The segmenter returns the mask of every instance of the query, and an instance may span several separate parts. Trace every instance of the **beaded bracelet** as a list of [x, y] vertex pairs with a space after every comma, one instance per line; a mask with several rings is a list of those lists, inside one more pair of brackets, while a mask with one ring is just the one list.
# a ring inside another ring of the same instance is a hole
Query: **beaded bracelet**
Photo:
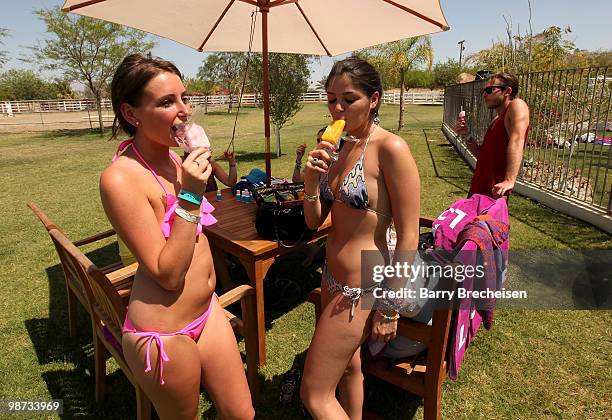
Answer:
[[383, 311], [379, 310], [377, 310], [377, 313], [384, 319], [388, 321], [394, 321], [398, 320], [400, 316], [399, 313], [397, 313], [393, 316], [389, 316], [384, 313]]
[[202, 195], [197, 194], [183, 189], [181, 189], [177, 197], [186, 201], [197, 205], [201, 205], [203, 199]]

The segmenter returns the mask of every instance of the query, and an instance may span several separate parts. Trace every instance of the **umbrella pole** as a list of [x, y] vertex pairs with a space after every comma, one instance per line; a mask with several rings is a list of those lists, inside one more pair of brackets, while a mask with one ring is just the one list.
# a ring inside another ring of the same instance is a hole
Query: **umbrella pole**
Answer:
[[260, 11], [262, 15], [262, 56], [263, 78], [263, 90], [264, 112], [265, 155], [266, 175], [266, 183], [268, 187], [271, 183], [271, 165], [270, 142], [270, 113], [269, 109], [270, 105], [269, 72], [268, 35], [267, 26], [268, 10], [268, 4], [260, 4]]

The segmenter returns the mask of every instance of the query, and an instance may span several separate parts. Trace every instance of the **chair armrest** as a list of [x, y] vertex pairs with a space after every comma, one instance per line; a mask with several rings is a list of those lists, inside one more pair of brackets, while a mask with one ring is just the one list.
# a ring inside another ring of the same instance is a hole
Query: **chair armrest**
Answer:
[[419, 225], [420, 227], [424, 227], [431, 228], [433, 223], [435, 220], [434, 218], [426, 217], [421, 216], [419, 219]]
[[111, 283], [115, 285], [129, 278], [134, 276], [136, 272], [138, 267], [138, 263], [134, 263], [124, 267], [123, 267], [112, 272], [106, 274]]
[[92, 243], [109, 237], [116, 234], [116, 233], [114, 229], [110, 229], [108, 230], [73, 242], [75, 246], [79, 247], [80, 246]]
[[219, 302], [223, 309], [224, 308], [242, 299], [246, 296], [255, 294], [255, 291], [253, 287], [249, 285], [241, 285], [225, 293], [219, 297]]

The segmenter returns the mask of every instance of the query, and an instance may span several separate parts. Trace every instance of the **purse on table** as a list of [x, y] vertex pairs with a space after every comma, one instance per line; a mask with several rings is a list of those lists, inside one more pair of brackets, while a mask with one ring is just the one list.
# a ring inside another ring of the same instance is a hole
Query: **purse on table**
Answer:
[[303, 200], [304, 188], [303, 183], [275, 184], [269, 187], [261, 187], [253, 189], [253, 195], [258, 206], [255, 223], [258, 234], [261, 238], [277, 241], [282, 247], [295, 247], [299, 242], [311, 240], [314, 231], [307, 228], [304, 216]]

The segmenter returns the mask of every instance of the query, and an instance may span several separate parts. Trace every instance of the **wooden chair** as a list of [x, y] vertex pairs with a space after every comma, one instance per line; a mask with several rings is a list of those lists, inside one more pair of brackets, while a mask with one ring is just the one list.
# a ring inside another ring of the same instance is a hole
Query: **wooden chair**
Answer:
[[[404, 317], [398, 320], [397, 335], [420, 341], [427, 346], [426, 364], [417, 364], [417, 358], [399, 359], [395, 361], [387, 358], [381, 358], [364, 362], [362, 367], [365, 372], [401, 388], [422, 397], [424, 401], [424, 420], [441, 419], [441, 411], [442, 385], [448, 370], [447, 348], [449, 341], [449, 333], [452, 314], [452, 310], [434, 310], [432, 325], [423, 324]], [[322, 311], [321, 304], [321, 291], [319, 287], [310, 293], [308, 300], [315, 305], [315, 313], [317, 322]], [[433, 219], [425, 218], [420, 218], [420, 226], [431, 228]]]
[[[81, 303], [83, 307], [89, 311], [84, 288], [70, 264], [68, 264], [64, 254], [59, 246], [51, 235], [50, 235], [59, 257], [64, 274], [67, 295], [68, 309], [69, 334], [72, 338], [76, 336], [76, 305], [77, 301]], [[137, 268], [137, 262], [126, 267], [119, 261], [101, 268], [119, 293], [123, 300], [127, 303], [131, 291], [133, 280], [133, 276]], [[49, 234], [52, 229], [62, 232], [61, 228], [47, 216], [41, 208], [36, 203], [29, 201], [27, 205], [39, 219], [46, 229]], [[111, 229], [73, 242], [74, 245], [78, 247], [91, 244], [115, 235], [115, 231]]]
[[[106, 377], [106, 359], [112, 355], [136, 390], [137, 412], [139, 419], [150, 419], [151, 402], [138, 384], [123, 356], [121, 347], [122, 335], [122, 328], [127, 309], [125, 302], [109, 278], [109, 276], [92, 263], [84, 254], [57, 229], [51, 229], [50, 234], [63, 253], [65, 258], [84, 285], [91, 316], [94, 339], [94, 352], [96, 391], [96, 400], [99, 401], [104, 398]], [[256, 400], [258, 391], [257, 364], [257, 332], [255, 314], [255, 295], [252, 286], [242, 285], [218, 298], [223, 308], [237, 301], [241, 301], [244, 321], [224, 309], [234, 329], [239, 331], [245, 339], [247, 366], [247, 376], [253, 399]]]

